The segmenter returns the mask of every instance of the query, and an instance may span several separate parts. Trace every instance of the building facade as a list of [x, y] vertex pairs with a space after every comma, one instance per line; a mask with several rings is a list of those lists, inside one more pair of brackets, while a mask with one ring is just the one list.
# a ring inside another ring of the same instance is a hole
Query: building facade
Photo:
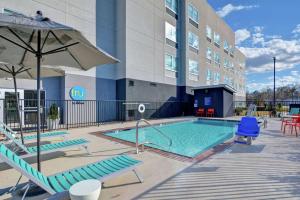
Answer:
[[[44, 78], [42, 84], [46, 99], [63, 100], [72, 100], [70, 91], [77, 85], [86, 90], [85, 100], [118, 100], [138, 102], [144, 101], [146, 102], [193, 101], [192, 87], [205, 85], [228, 84], [237, 91], [235, 100], [245, 100], [245, 57], [235, 46], [235, 35], [231, 29], [215, 12], [205, 0], [75, 0], [61, 0], [57, 1], [37, 0], [0, 0], [0, 7], [2, 12], [19, 12], [33, 17], [36, 10], [41, 10], [44, 15], [55, 21], [78, 29], [93, 43], [120, 60], [118, 64], [98, 67], [87, 72], [67, 71], [65, 77]], [[35, 88], [35, 80], [19, 80], [20, 94]], [[0, 83], [0, 92], [10, 91], [11, 80], [3, 79]], [[128, 116], [131, 112], [123, 112]], [[125, 106], [125, 110], [131, 109]]]
[[[116, 81], [117, 92], [115, 98], [132, 101], [151, 101], [186, 100], [192, 93], [190, 88], [202, 85], [228, 84], [237, 91], [235, 99], [240, 100], [245, 100], [245, 57], [235, 46], [235, 34], [231, 29], [215, 12], [205, 0], [187, 0], [183, 1], [173, 0], [129, 0], [125, 1], [114, 0], [97, 2], [98, 6], [106, 9], [98, 14], [97, 18], [104, 18], [101, 22], [97, 23], [97, 27], [109, 27], [97, 39], [101, 45], [107, 40], [108, 35], [113, 38], [105, 49], [111, 49], [111, 53], [122, 61], [115, 68], [105, 69], [101, 68], [97, 69], [99, 76], [107, 74], [107, 69]], [[109, 12], [111, 17], [107, 17]]]

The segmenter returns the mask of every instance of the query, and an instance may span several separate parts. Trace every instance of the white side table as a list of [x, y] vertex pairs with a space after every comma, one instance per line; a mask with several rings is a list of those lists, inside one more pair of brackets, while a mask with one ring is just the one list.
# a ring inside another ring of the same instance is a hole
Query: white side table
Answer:
[[69, 190], [69, 192], [71, 200], [98, 200], [99, 196], [100, 196], [101, 186], [101, 182], [97, 180], [93, 179], [89, 179], [91, 180], [87, 180], [81, 181], [71, 186], [71, 187]]

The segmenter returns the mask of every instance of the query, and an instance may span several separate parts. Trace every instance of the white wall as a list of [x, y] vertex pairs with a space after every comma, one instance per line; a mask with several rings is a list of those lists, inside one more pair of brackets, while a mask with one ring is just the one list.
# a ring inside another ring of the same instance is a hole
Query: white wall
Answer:
[[[74, 28], [80, 30], [83, 34], [91, 43], [96, 44], [96, 0], [0, 0], [0, 8], [5, 8], [25, 14], [25, 15], [34, 16], [37, 10], [41, 10], [44, 16], [49, 18], [52, 20]], [[84, 72], [69, 71], [65, 73], [67, 73], [84, 75], [89, 76], [95, 76], [95, 69], [91, 69], [90, 71]]]

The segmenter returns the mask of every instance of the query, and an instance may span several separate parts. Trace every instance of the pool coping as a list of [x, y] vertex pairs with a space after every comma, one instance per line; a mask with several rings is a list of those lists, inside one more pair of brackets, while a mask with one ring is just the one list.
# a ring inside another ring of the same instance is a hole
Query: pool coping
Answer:
[[[234, 142], [234, 137], [233, 137], [201, 153], [200, 153], [194, 157], [190, 157], [178, 154], [172, 152], [168, 152], [163, 150], [151, 147], [144, 145], [144, 151], [147, 151], [155, 153], [165, 157], [173, 159], [184, 162], [193, 162], [191, 163], [202, 161], [208, 158], [217, 153], [219, 153], [230, 147]], [[133, 129], [135, 128], [135, 126], [131, 126], [129, 127], [119, 128], [102, 131], [94, 132], [90, 133], [92, 134], [111, 141], [126, 145], [131, 147], [135, 147], [135, 143], [133, 142], [123, 140], [110, 136], [104, 134], [106, 134], [115, 131], [123, 131]], [[198, 117], [197, 120], [204, 120], [202, 119], [209, 120], [218, 120], [223, 121], [238, 122], [239, 120], [220, 119], [214, 118], [210, 118]], [[179, 120], [177, 121], [167, 122], [163, 123], [159, 122], [155, 123], [155, 122], [151, 124], [153, 125], [166, 124], [170, 124], [187, 121], [192, 121], [190, 120]], [[141, 128], [147, 127], [147, 125], [140, 125], [142, 126], [138, 126]]]

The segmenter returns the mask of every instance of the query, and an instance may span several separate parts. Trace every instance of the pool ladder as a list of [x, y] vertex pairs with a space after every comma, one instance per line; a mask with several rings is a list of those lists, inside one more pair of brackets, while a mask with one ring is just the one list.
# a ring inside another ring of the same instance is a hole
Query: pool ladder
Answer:
[[161, 146], [153, 143], [149, 142], [146, 141], [140, 144], [139, 143], [139, 125], [142, 121], [143, 122], [148, 125], [158, 133], [169, 141], [169, 147], [172, 146], [172, 141], [170, 137], [169, 137], [160, 130], [153, 125], [148, 121], [144, 119], [141, 119], [137, 121], [136, 126], [136, 152], [138, 155], [139, 151], [139, 146], [142, 145], [142, 152], [144, 149], [144, 144], [153, 144], [158, 146], [162, 148], [165, 148]]

